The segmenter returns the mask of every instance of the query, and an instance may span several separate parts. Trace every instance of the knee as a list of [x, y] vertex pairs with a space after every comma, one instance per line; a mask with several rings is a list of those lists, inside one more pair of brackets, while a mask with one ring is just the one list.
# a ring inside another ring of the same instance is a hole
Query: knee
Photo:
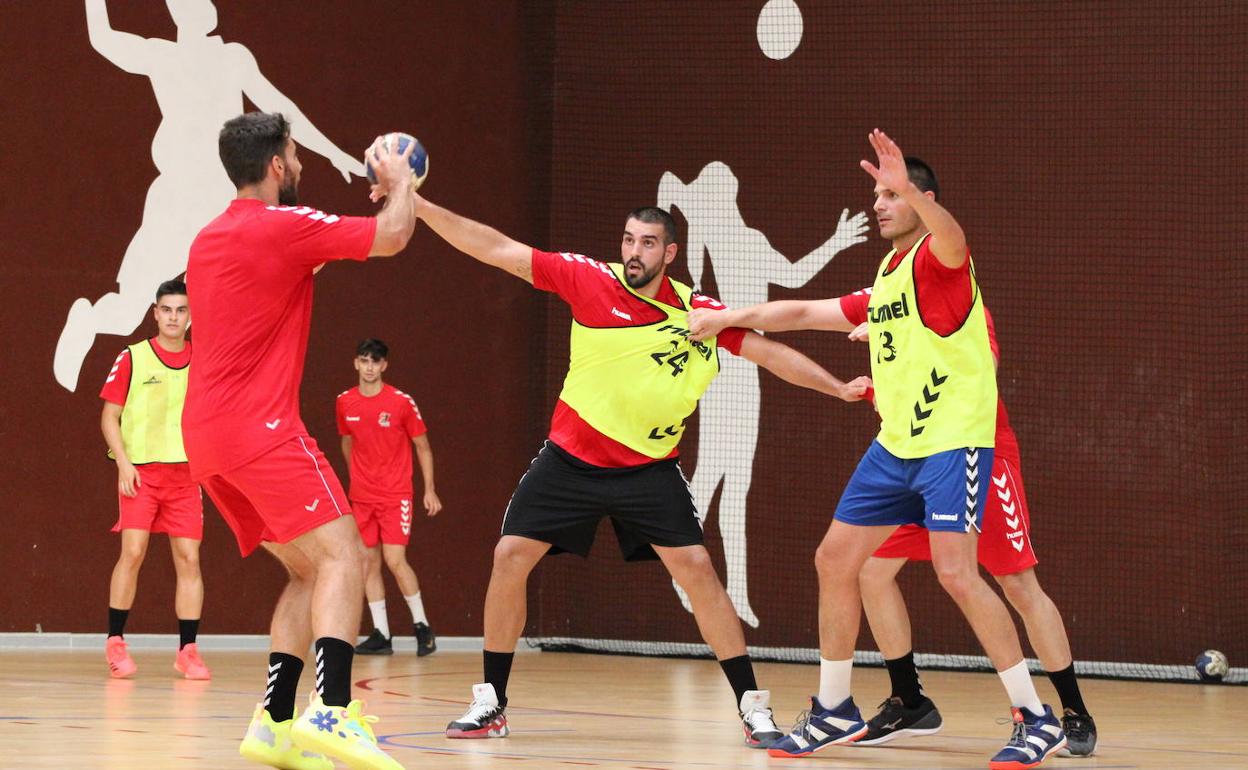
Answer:
[[719, 579], [709, 554], [705, 548], [696, 547], [679, 549], [668, 560], [668, 569], [682, 584], [712, 581], [718, 583]]
[[179, 575], [198, 575], [200, 571], [200, 560], [198, 550], [188, 552], [176, 553], [174, 556], [175, 569]]
[[960, 600], [970, 595], [979, 579], [974, 563], [969, 567], [961, 563], [934, 564], [934, 569], [942, 587], [954, 600]]
[[1022, 615], [1026, 616], [1038, 609], [1048, 598], [1036, 583], [1020, 580], [1017, 575], [996, 576], [996, 579], [1010, 604]]
[[401, 553], [393, 556], [386, 556], [384, 562], [386, 566], [392, 574], [396, 574], [409, 568], [405, 555]]
[[877, 559], [869, 559], [858, 572], [858, 579], [861, 591], [864, 595], [877, 593], [887, 587], [892, 582], [893, 577], [890, 571], [882, 568]]
[[124, 568], [131, 569], [135, 569], [139, 568], [144, 560], [146, 552], [146, 547], [142, 545], [123, 545], [119, 557], [118, 563]]
[[502, 539], [495, 547], [494, 552], [493, 571], [497, 574], [502, 574], [507, 576], [526, 575], [530, 568], [530, 560], [522, 547], [513, 541]]
[[817, 573], [821, 581], [841, 581], [855, 579], [859, 576], [851, 570], [849, 563], [838, 550], [825, 542], [820, 544], [816, 551], [814, 560]]

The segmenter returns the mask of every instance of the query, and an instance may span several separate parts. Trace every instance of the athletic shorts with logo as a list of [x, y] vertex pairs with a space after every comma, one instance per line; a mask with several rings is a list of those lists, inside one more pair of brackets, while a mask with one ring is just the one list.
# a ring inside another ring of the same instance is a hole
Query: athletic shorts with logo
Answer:
[[628, 468], [604, 468], [586, 464], [548, 440], [520, 481], [504, 515], [502, 534], [522, 536], [552, 544], [551, 554], [570, 552], [584, 557], [589, 555], [601, 517], [610, 517], [624, 559], [630, 562], [658, 558], [651, 546], [680, 547], [703, 543], [701, 520], [687, 482], [675, 458]]
[[151, 533], [164, 533], [170, 536], [202, 540], [203, 532], [203, 515], [202, 492], [198, 484], [182, 484], [166, 486], [157, 486], [141, 483], [143, 466], [139, 466], [140, 483], [136, 488], [136, 497], [129, 497], [119, 493], [119, 517], [111, 532], [119, 532], [124, 529], [146, 530]]
[[200, 482], [234, 533], [243, 556], [247, 556], [263, 542], [285, 543], [332, 520], [352, 513], [345, 492], [316, 443], [312, 437], [296, 435], [248, 462], [227, 472], [203, 478]]
[[854, 525], [873, 526], [921, 524], [931, 531], [968, 532], [972, 527], [979, 530], [990, 483], [988, 476], [993, 462], [993, 448], [975, 447], [945, 451], [924, 458], [910, 459], [897, 458], [874, 440], [848, 482], [835, 513], [835, 519]]
[[379, 543], [405, 546], [409, 543], [413, 516], [413, 506], [410, 497], [379, 502], [364, 502], [352, 499], [351, 506], [364, 546], [371, 548], [376, 547]]
[[[1017, 461], [998, 456], [994, 460], [985, 507], [981, 534], [978, 541], [978, 561], [991, 575], [1000, 576], [1015, 574], [1035, 566], [1038, 562], [1030, 539], [1028, 506], [1025, 494], [1022, 473]], [[898, 528], [888, 540], [874, 553], [875, 557], [930, 561], [931, 557], [930, 544], [927, 530], [917, 525], [906, 525]]]

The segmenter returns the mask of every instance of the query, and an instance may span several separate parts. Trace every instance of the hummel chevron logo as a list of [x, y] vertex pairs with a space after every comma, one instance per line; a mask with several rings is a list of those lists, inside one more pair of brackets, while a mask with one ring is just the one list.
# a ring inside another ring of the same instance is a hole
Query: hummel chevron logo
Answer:
[[305, 510], [311, 512], [315, 512], [319, 504], [319, 497], [310, 505], [304, 505]]
[[665, 428], [656, 427], [651, 430], [648, 437], [653, 440], [662, 440], [664, 435], [673, 437], [680, 434], [679, 426], [670, 425]]
[[1005, 514], [1009, 515], [1014, 513], [1016, 509], [1015, 503], [1011, 502], [1007, 503], [1003, 503], [1002, 510]]
[[275, 430], [281, 422], [281, 417], [273, 421], [265, 423], [266, 428], [271, 430]]
[[[916, 400], [914, 404], [915, 419], [911, 421], [910, 430], [911, 437], [917, 437], [923, 432], [926, 426], [920, 423], [932, 415], [934, 409], [933, 405], [941, 395], [936, 389], [948, 379], [948, 375], [940, 377], [934, 367], [930, 373], [930, 386], [925, 384], [922, 391], [922, 401]], [[924, 409], [925, 404], [928, 408]]]
[[1020, 517], [1011, 517], [1007, 515], [1005, 520], [1010, 529], [1014, 530], [1018, 529], [1020, 521]]
[[972, 485], [969, 480], [966, 487], [969, 496], [973, 497], [978, 494], [979, 486], [978, 481]]
[[1004, 471], [1000, 478], [994, 476], [993, 481], [996, 486], [1000, 488], [1005, 489], [1006, 485], [1006, 481], [1007, 477]]

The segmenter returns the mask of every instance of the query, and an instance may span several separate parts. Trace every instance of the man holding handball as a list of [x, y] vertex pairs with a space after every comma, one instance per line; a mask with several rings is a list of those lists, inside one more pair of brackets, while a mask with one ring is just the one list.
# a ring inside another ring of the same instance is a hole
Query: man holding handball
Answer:
[[[258, 705], [239, 752], [253, 761], [284, 768], [328, 770], [331, 756], [358, 770], [396, 770], [402, 766], [379, 749], [361, 702], [350, 697], [353, 644], [360, 618], [362, 587], [362, 550], [356, 525], [342, 487], [300, 418], [298, 397], [310, 327], [314, 275], [327, 261], [392, 255], [406, 247], [415, 225], [408, 155], [395, 153], [379, 138], [367, 152], [388, 201], [377, 217], [342, 217], [297, 204], [301, 165], [284, 116], [253, 111], [226, 122], [219, 135], [220, 157], [238, 195], [228, 208], [201, 231], [190, 248], [187, 280], [191, 305], [195, 308], [196, 364], [191, 374], [183, 427], [192, 476], [202, 484], [234, 532], [244, 557], [260, 545], [281, 561], [289, 576], [273, 614], [265, 700]], [[317, 690], [308, 708], [295, 720], [294, 704], [303, 655], [315, 638]]]

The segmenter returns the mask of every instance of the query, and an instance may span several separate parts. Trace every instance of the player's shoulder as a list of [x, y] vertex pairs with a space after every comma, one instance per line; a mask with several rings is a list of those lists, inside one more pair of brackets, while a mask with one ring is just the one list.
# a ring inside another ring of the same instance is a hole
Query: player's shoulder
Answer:
[[274, 227], [292, 227], [307, 226], [312, 223], [329, 226], [343, 219], [339, 215], [331, 214], [311, 206], [302, 205], [269, 205], [262, 208], [260, 214], [265, 223]]
[[417, 407], [413, 397], [396, 387], [387, 386], [391, 388], [394, 397], [406, 400], [413, 408]]
[[873, 287], [868, 286], [853, 292], [852, 292], [850, 296], [870, 296], [873, 291]]
[[598, 275], [606, 279], [615, 280], [615, 274], [607, 263], [598, 259], [574, 252], [538, 252], [546, 255], [545, 258], [554, 264], [562, 266], [570, 270], [582, 269]]
[[345, 390], [338, 394], [335, 400], [351, 400], [358, 392], [358, 387], [353, 387]]

